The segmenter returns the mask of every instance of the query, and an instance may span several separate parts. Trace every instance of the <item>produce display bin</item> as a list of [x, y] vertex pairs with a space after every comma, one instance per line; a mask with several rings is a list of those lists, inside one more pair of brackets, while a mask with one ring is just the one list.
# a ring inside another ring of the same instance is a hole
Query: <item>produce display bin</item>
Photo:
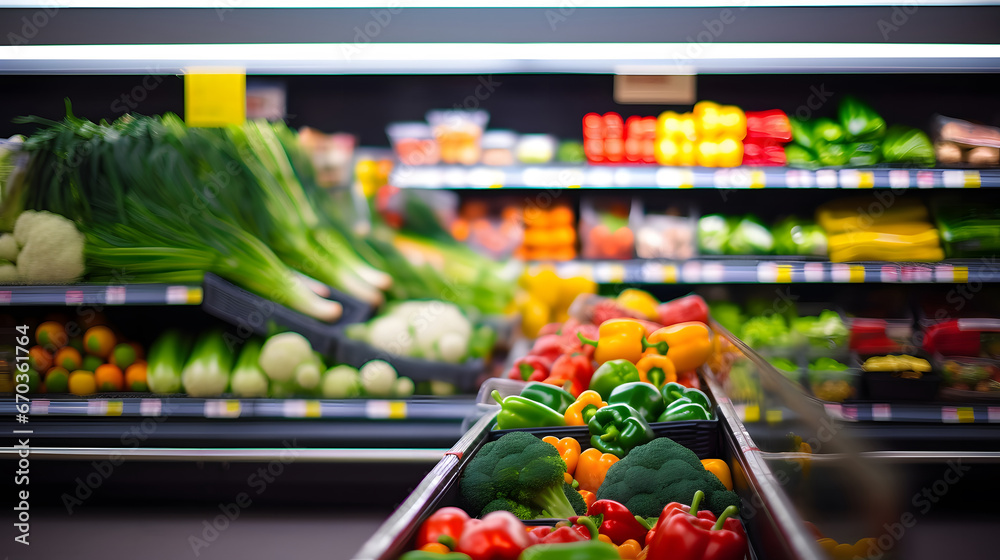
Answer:
[[[738, 424], [726, 421], [720, 441], [720, 457], [729, 463], [735, 478], [734, 485], [744, 504], [761, 505], [754, 516], [744, 522], [751, 545], [749, 558], [776, 560], [798, 558], [819, 558], [815, 545], [803, 532], [804, 528], [796, 525], [786, 502], [768, 484], [769, 474], [762, 469], [764, 461], [752, 456], [755, 452], [744, 453], [734, 428], [738, 431]], [[494, 421], [495, 410], [481, 417], [463, 437], [430, 472], [413, 492], [355, 555], [355, 560], [393, 560], [412, 547], [417, 530], [423, 521], [438, 508], [451, 505], [460, 505], [458, 487], [462, 471], [478, 450], [492, 438], [490, 428]]]
[[235, 326], [242, 331], [248, 330], [258, 335], [265, 336], [284, 329], [295, 331], [307, 338], [314, 349], [324, 355], [331, 356], [336, 352], [339, 332], [348, 324], [366, 320], [374, 312], [371, 307], [352, 297], [330, 288], [328, 299], [340, 302], [343, 308], [341, 318], [335, 323], [325, 323], [238, 287], [215, 274], [207, 273], [204, 279], [204, 293], [203, 308], [206, 312]]

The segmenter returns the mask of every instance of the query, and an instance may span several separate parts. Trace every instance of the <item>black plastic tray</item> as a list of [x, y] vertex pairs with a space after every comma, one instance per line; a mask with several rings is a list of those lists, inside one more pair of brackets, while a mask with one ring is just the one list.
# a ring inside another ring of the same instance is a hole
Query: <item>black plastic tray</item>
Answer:
[[245, 290], [216, 275], [209, 273], [204, 277], [203, 308], [207, 313], [235, 326], [241, 330], [248, 330], [258, 335], [265, 336], [273, 333], [280, 327], [299, 333], [308, 339], [314, 350], [326, 356], [334, 356], [339, 339], [337, 335], [347, 324], [364, 321], [371, 316], [373, 309], [365, 303], [331, 288], [329, 299], [340, 302], [343, 308], [342, 317], [335, 323], [327, 323], [313, 318]]
[[862, 374], [869, 399], [875, 400], [912, 401], [931, 401], [935, 399], [941, 384], [941, 377], [935, 373], [925, 374], [920, 379], [907, 379], [896, 377], [890, 372], [863, 372]]
[[415, 382], [428, 381], [442, 381], [454, 384], [460, 393], [474, 393], [477, 389], [485, 367], [482, 359], [470, 360], [460, 364], [431, 361], [392, 354], [376, 348], [362, 341], [351, 339], [342, 332], [337, 332], [337, 337], [335, 358], [337, 362], [359, 368], [371, 360], [383, 360], [391, 364], [400, 376], [408, 377]]
[[[699, 459], [716, 458], [719, 435], [719, 423], [717, 419], [709, 420], [669, 422], [655, 422], [649, 424], [657, 437], [667, 437], [695, 452]], [[499, 430], [491, 430], [488, 437], [489, 441], [495, 440], [510, 432], [519, 431], [527, 432], [541, 437], [551, 435], [559, 438], [572, 437], [579, 441], [583, 449], [591, 447], [589, 429], [585, 426], [573, 426], [569, 427], [553, 427], [523, 428]]]

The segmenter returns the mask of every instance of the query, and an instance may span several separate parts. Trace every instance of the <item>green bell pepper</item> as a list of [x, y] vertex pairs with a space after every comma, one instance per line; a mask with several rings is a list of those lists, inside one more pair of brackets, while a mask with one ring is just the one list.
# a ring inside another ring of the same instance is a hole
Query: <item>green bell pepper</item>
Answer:
[[917, 129], [901, 125], [893, 125], [888, 131], [882, 143], [882, 153], [885, 161], [892, 163], [907, 163], [931, 166], [935, 165], [935, 156], [932, 142], [925, 133]]
[[707, 412], [713, 408], [711, 402], [705, 393], [695, 388], [689, 388], [675, 382], [671, 382], [663, 386], [660, 390], [667, 408], [676, 401], [684, 402], [683, 399], [687, 399], [687, 402], [691, 402], [701, 405]]
[[649, 383], [639, 382], [621, 384], [613, 390], [607, 400], [608, 404], [627, 404], [636, 410], [649, 422], [654, 422], [666, 407], [663, 398], [657, 387]]
[[796, 144], [789, 144], [785, 146], [786, 163], [789, 167], [813, 169], [819, 166], [817, 156], [807, 148]]
[[847, 134], [846, 140], [854, 142], [880, 139], [886, 133], [886, 124], [883, 118], [865, 103], [851, 96], [843, 97], [838, 109], [838, 117], [840, 122]]
[[822, 140], [829, 143], [836, 143], [844, 140], [845, 134], [843, 127], [838, 123], [828, 118], [818, 118], [812, 124], [812, 138]]
[[518, 560], [619, 560], [620, 556], [617, 549], [614, 545], [597, 540], [591, 540], [567, 543], [539, 544], [528, 547], [521, 554]]
[[598, 410], [588, 423], [588, 428], [591, 434], [591, 445], [604, 453], [610, 453], [622, 459], [632, 448], [647, 443], [656, 437], [654, 433], [647, 422], [639, 412], [627, 404], [611, 404]]
[[817, 140], [815, 148], [820, 164], [827, 166], [842, 166], [847, 165], [850, 160], [851, 153], [847, 145], [829, 143], [821, 140]]
[[[792, 136], [792, 141], [796, 144], [804, 148], [813, 148], [814, 137], [811, 123], [794, 117], [789, 119]], [[786, 157], [787, 155], [787, 146], [786, 148]]]
[[668, 406], [658, 419], [659, 422], [693, 421], [700, 420], [709, 420], [712, 418], [706, 408], [699, 404], [692, 402], [681, 402], [685, 399], [681, 399]]
[[565, 426], [565, 419], [563, 415], [543, 404], [520, 396], [510, 396], [503, 399], [498, 391], [494, 390], [491, 394], [495, 401], [502, 407], [496, 418], [496, 429], [507, 429], [556, 426]]
[[638, 370], [633, 363], [625, 359], [617, 359], [615, 360], [610, 360], [601, 365], [594, 373], [589, 384], [589, 389], [598, 392], [605, 401], [609, 398], [613, 390], [618, 386], [625, 383], [638, 382], [640, 378]]
[[521, 397], [540, 403], [554, 410], [560, 414], [564, 414], [566, 410], [576, 399], [570, 393], [558, 386], [546, 383], [536, 382], [528, 384], [520, 393]]
[[881, 162], [882, 158], [882, 151], [878, 144], [871, 142], [865, 142], [861, 143], [854, 143], [846, 145], [848, 153], [848, 164], [853, 167], [873, 166]]
[[471, 560], [471, 557], [466, 554], [458, 552], [452, 552], [444, 554], [437, 552], [433, 552], [418, 550], [412, 550], [400, 556], [399, 560]]

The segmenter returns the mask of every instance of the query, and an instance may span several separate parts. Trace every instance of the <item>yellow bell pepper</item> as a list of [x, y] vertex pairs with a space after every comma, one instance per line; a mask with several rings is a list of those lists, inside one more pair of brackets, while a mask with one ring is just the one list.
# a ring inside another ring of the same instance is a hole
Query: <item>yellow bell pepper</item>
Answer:
[[681, 166], [693, 166], [697, 165], [697, 157], [696, 153], [695, 142], [691, 141], [684, 141], [679, 146], [679, 151], [677, 156], [676, 165]]
[[635, 365], [639, 372], [641, 382], [651, 383], [659, 388], [669, 382], [677, 382], [676, 368], [672, 361], [667, 357], [659, 354], [651, 353], [646, 353]]
[[521, 330], [525, 337], [532, 338], [537, 337], [540, 329], [550, 322], [551, 308], [544, 302], [531, 295], [520, 309], [521, 313]]
[[644, 342], [645, 328], [642, 324], [633, 319], [620, 318], [607, 320], [599, 326], [599, 338], [596, 342], [579, 335], [581, 342], [595, 346], [594, 360], [601, 364], [610, 360], [625, 359], [633, 363], [639, 360], [644, 350]]
[[635, 311], [648, 320], [655, 321], [659, 318], [657, 309], [659, 302], [650, 294], [643, 290], [629, 288], [621, 292], [616, 299], [617, 304], [627, 310]]
[[678, 165], [678, 161], [680, 153], [680, 144], [673, 138], [666, 137], [664, 138], [658, 138], [654, 146], [654, 154], [657, 164], [665, 166], [673, 166]]
[[694, 120], [697, 126], [697, 133], [699, 138], [704, 140], [722, 136], [731, 136], [741, 141], [746, 135], [746, 120], [745, 113], [738, 107], [730, 105], [724, 106], [708, 101], [702, 101], [695, 105], [693, 111]]
[[686, 322], [659, 329], [649, 335], [647, 347], [644, 354], [657, 354], [664, 355], [672, 361], [677, 371], [684, 372], [696, 369], [705, 363], [711, 355], [713, 347], [709, 328], [702, 322]]
[[581, 453], [581, 447], [579, 443], [575, 438], [567, 437], [560, 439], [553, 436], [546, 436], [541, 440], [552, 445], [555, 447], [566, 464], [567, 469], [566, 473], [572, 477], [575, 472]]
[[575, 402], [570, 405], [564, 414], [565, 421], [567, 426], [582, 425], [586, 425], [590, 418], [597, 409], [607, 406], [606, 402], [602, 401], [600, 394], [592, 390], [586, 390], [581, 393]]
[[627, 539], [620, 545], [617, 548], [619, 555], [622, 560], [635, 560], [638, 556], [642, 548], [639, 543], [639, 542], [633, 539]]
[[575, 477], [579, 484], [579, 490], [584, 490], [596, 493], [604, 480], [608, 469], [620, 459], [616, 456], [608, 453], [601, 453], [597, 448], [589, 448], [581, 453], [577, 466]]
[[698, 165], [706, 167], [733, 167], [741, 165], [743, 157], [743, 143], [731, 137], [720, 137], [713, 139], [703, 139], [697, 145], [696, 157]]
[[705, 469], [715, 475], [726, 488], [726, 489], [731, 491], [733, 487], [731, 472], [727, 463], [720, 459], [703, 459], [701, 462]]

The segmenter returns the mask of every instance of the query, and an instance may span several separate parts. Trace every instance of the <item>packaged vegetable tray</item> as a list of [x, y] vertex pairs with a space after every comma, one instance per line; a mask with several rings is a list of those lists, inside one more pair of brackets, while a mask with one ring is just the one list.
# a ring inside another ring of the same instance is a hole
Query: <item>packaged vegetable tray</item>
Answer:
[[[933, 363], [926, 354], [919, 352], [867, 355], [853, 355], [853, 364], [859, 368], [866, 387], [867, 397], [872, 400], [903, 401], [931, 401], [935, 399], [941, 384], [941, 376], [934, 371]], [[892, 361], [893, 357], [902, 357], [895, 360], [895, 365], [888, 363], [886, 367], [878, 366], [876, 370], [872, 370], [873, 364], [870, 359], [885, 358]], [[911, 367], [913, 359], [922, 360], [927, 363], [926, 369], [919, 367]], [[918, 371], [920, 376], [914, 376]]]
[[1000, 402], [1000, 361], [986, 358], [960, 357], [946, 357], [939, 354], [934, 356], [935, 367], [941, 372], [943, 383], [941, 394], [944, 399], [968, 402], [972, 401], [989, 402]]

